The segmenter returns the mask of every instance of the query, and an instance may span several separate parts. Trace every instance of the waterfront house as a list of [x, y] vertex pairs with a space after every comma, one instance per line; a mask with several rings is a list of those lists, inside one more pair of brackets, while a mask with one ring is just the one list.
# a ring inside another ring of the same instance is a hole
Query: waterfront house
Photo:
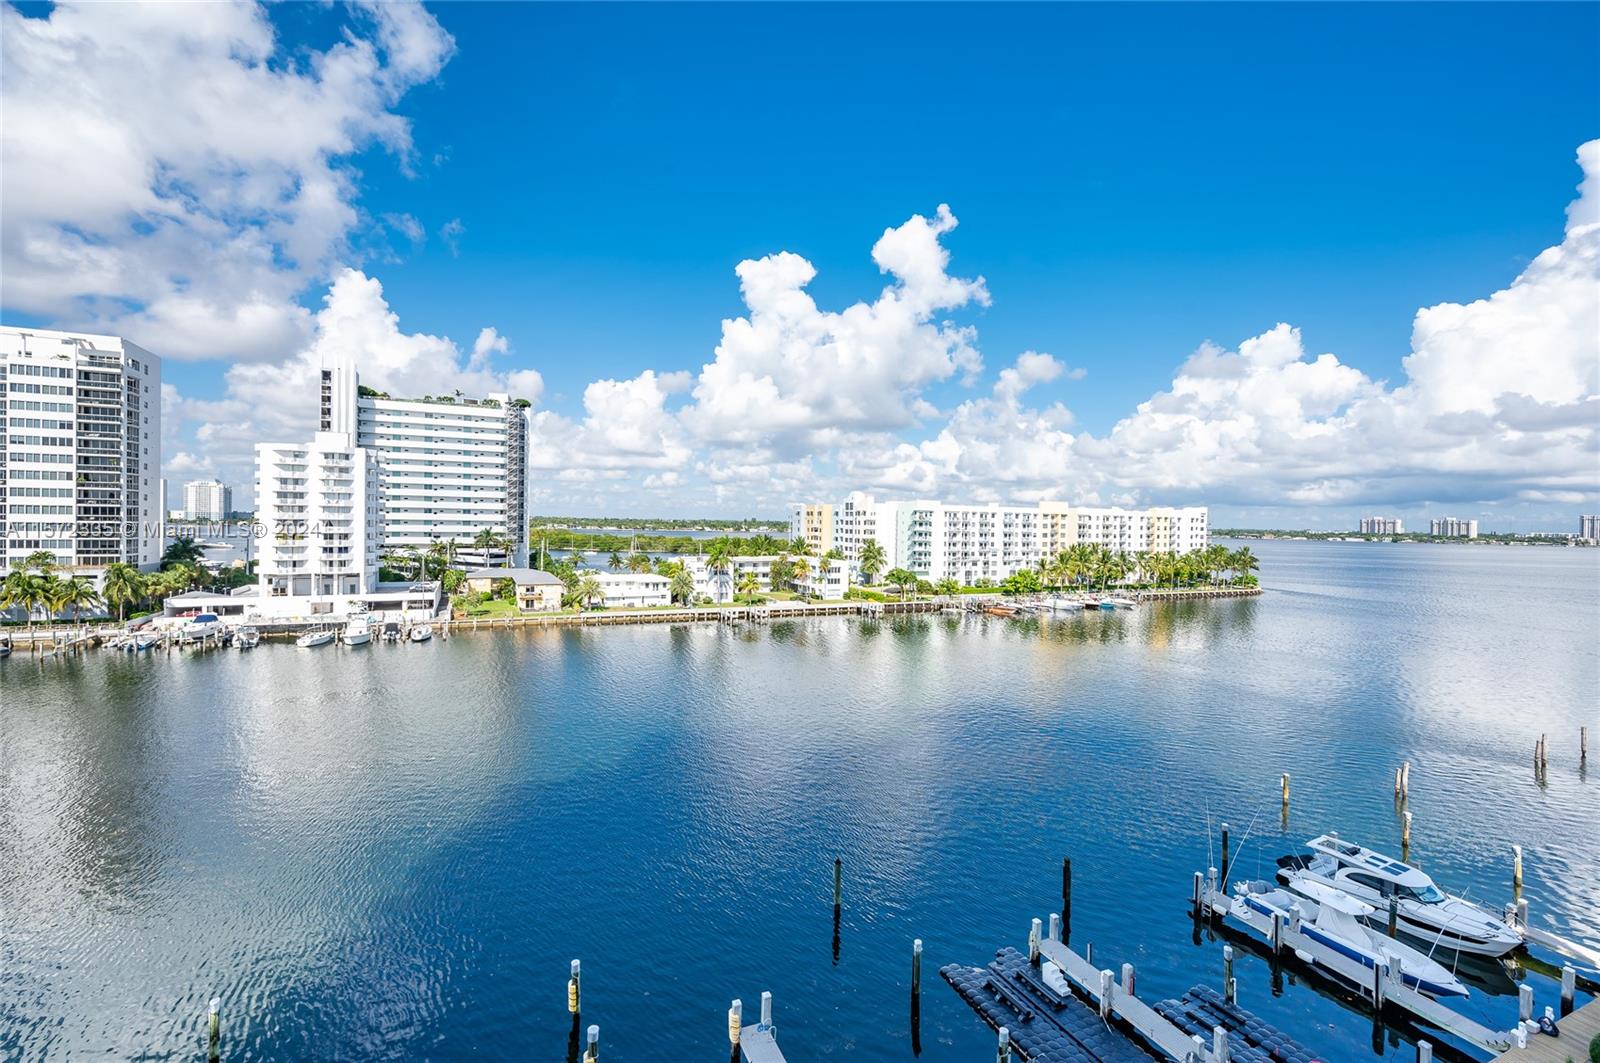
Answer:
[[597, 572], [593, 574], [603, 590], [603, 603], [607, 608], [663, 606], [671, 604], [670, 578], [653, 573], [613, 573]]
[[510, 579], [514, 585], [517, 607], [524, 612], [556, 611], [560, 609], [565, 586], [561, 579], [546, 571], [530, 568], [483, 568], [466, 572], [463, 583], [469, 591], [491, 593], [496, 581]]

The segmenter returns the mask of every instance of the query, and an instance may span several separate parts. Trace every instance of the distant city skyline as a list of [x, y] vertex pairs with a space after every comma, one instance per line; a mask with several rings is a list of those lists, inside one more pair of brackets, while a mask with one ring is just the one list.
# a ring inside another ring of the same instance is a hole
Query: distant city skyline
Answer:
[[[121, 335], [163, 359], [163, 475], [174, 483], [217, 477], [250, 505], [254, 444], [309, 436], [318, 373], [331, 360], [354, 356], [366, 381], [397, 396], [506, 394], [530, 400], [528, 513], [783, 518], [791, 501], [868, 490], [881, 497], [1119, 506], [1209, 505], [1213, 526], [1336, 529], [1391, 511], [1415, 529], [1445, 515], [1478, 520], [1483, 531], [1565, 530], [1600, 507], [1600, 79], [1590, 58], [1600, 19], [1596, 5], [1452, 5], [1450, 47], [1418, 52], [1410, 42], [1436, 24], [1439, 7], [940, 6], [925, 20], [877, 6], [628, 7], [629, 33], [613, 33], [616, 9], [555, 5], [205, 6], [205, 18], [157, 18], [157, 8], [69, 4], [4, 8], [5, 108], [0, 304], [6, 324]], [[928, 59], [960, 40], [963, 77]], [[826, 53], [828, 77], [803, 77]]]

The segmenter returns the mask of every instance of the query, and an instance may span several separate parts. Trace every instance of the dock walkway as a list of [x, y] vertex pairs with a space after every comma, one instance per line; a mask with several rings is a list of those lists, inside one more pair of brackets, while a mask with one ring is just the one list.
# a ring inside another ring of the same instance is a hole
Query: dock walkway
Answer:
[[1526, 1047], [1513, 1048], [1496, 1057], [1494, 1063], [1584, 1063], [1588, 1056], [1590, 1042], [1600, 1035], [1600, 1000], [1595, 1000], [1560, 1019], [1558, 1037], [1538, 1035], [1529, 1038]]

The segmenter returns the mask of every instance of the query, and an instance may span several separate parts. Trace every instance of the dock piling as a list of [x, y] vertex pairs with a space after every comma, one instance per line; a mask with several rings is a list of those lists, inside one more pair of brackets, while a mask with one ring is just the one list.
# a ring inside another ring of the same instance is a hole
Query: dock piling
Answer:
[[1273, 911], [1269, 943], [1273, 956], [1277, 956], [1281, 952], [1283, 929], [1283, 919], [1281, 913]]
[[1411, 767], [1409, 760], [1402, 763], [1401, 772], [1401, 793], [1402, 799], [1408, 800], [1409, 796], [1409, 778]]
[[833, 887], [833, 905], [836, 917], [840, 910], [842, 899], [842, 858], [836, 858], [834, 862]]
[[1202, 900], [1204, 877], [1201, 872], [1197, 871], [1193, 874], [1192, 897], [1192, 914], [1197, 920], [1202, 914]]
[[1030, 927], [1028, 944], [1030, 965], [1038, 966], [1040, 962], [1041, 920], [1037, 918], [1032, 918]]
[[1063, 858], [1062, 867], [1062, 903], [1061, 910], [1062, 934], [1059, 940], [1065, 943], [1070, 936], [1071, 912], [1071, 885], [1072, 875], [1070, 858]]
[[1125, 962], [1121, 967], [1122, 990], [1123, 994], [1130, 997], [1135, 996], [1135, 969], [1132, 963]]
[[731, 1044], [736, 1050], [739, 1044], [742, 1025], [742, 1000], [736, 998], [732, 1001], [728, 1011], [727, 1024], [728, 1037]]
[[1520, 897], [1523, 885], [1523, 853], [1521, 845], [1513, 845], [1513, 898]]
[[576, 1016], [581, 1013], [581, 965], [579, 959], [572, 959], [570, 966], [570, 976], [568, 986], [568, 1009], [570, 1014]]
[[220, 1013], [221, 999], [214, 996], [209, 1002], [208, 1017], [207, 1048], [207, 1056], [209, 1063], [216, 1063], [221, 1059], [220, 1046]]
[[1526, 930], [1528, 926], [1528, 902], [1526, 898], [1518, 898], [1515, 905], [1516, 911], [1516, 918], [1517, 924], [1520, 929]]
[[1387, 935], [1391, 938], [1395, 938], [1397, 934], [1398, 904], [1398, 897], [1392, 894], [1389, 898], [1387, 924]]
[[772, 995], [770, 991], [763, 991], [761, 998], [760, 1026], [770, 1031], [773, 1027], [772, 1018]]
[[1413, 817], [1409, 810], [1402, 813], [1402, 862], [1409, 862], [1409, 850]]
[[1234, 958], [1234, 950], [1232, 945], [1223, 945], [1223, 972], [1224, 994], [1229, 1004], [1235, 1001]]
[[1532, 988], [1525, 982], [1518, 984], [1519, 1012], [1519, 1020], [1525, 1022], [1532, 1018], [1534, 1005]]
[[1417, 1041], [1417, 1063], [1432, 1063], [1433, 1051], [1431, 1043], [1424, 1039]]
[[1575, 1002], [1576, 984], [1576, 971], [1571, 963], [1564, 963], [1561, 970], [1560, 987], [1560, 999], [1561, 1013], [1563, 1017], [1572, 1011]]
[[591, 1024], [587, 1029], [587, 1040], [586, 1063], [598, 1063], [599, 1025]]
[[1012, 1058], [1010, 1038], [1010, 1033], [1007, 1027], [1003, 1026], [998, 1029], [997, 1044], [997, 1063], [1011, 1063]]
[[1225, 822], [1221, 824], [1221, 866], [1222, 884], [1224, 891], [1226, 891], [1230, 865], [1229, 859], [1230, 839], [1229, 825]]
[[1218, 1025], [1213, 1028], [1213, 1055], [1216, 1063], [1229, 1063], [1230, 1058], [1228, 1032], [1225, 1027]]
[[921, 975], [923, 943], [921, 938], [913, 940], [912, 959], [912, 996], [913, 1008], [916, 1009], [920, 1000], [920, 981]]
[[1283, 772], [1280, 777], [1282, 803], [1286, 809], [1290, 802], [1290, 783], [1291, 777], [1290, 773]]
[[1580, 726], [1580, 764], [1585, 763], [1587, 758], [1587, 726]]
[[1109, 970], [1101, 970], [1100, 975], [1099, 1009], [1102, 1019], [1108, 1019], [1113, 1009], [1114, 983], [1113, 973]]
[[1059, 913], [1051, 913], [1049, 917], [1048, 928], [1048, 936], [1050, 940], [1058, 942], [1062, 940], [1061, 933], [1061, 919]]
[[1371, 992], [1373, 1006], [1376, 1015], [1381, 1016], [1386, 997], [1386, 991], [1389, 978], [1389, 965], [1385, 963], [1374, 964]]

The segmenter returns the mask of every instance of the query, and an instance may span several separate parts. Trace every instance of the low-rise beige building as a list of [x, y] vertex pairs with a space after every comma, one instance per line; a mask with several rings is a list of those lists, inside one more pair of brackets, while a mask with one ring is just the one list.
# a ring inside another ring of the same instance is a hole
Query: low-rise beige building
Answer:
[[511, 579], [515, 587], [517, 605], [523, 612], [555, 611], [560, 609], [566, 587], [561, 579], [543, 570], [527, 568], [483, 568], [470, 571], [465, 574], [464, 584], [469, 591], [491, 593], [496, 582], [505, 579]]

